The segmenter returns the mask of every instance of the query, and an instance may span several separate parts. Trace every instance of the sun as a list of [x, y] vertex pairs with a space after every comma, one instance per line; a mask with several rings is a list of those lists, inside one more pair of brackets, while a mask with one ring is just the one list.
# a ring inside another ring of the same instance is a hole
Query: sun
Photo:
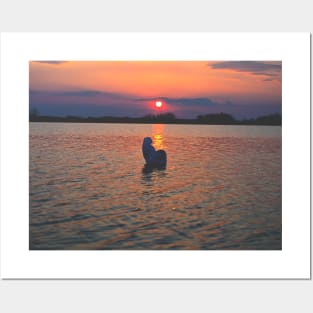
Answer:
[[156, 101], [155, 103], [155, 107], [158, 108], [162, 108], [163, 104], [162, 101]]

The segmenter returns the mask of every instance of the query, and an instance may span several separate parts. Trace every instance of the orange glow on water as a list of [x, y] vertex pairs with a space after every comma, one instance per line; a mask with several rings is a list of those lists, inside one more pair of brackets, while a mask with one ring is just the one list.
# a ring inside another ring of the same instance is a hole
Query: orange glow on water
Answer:
[[154, 147], [158, 150], [160, 149], [164, 149], [165, 148], [164, 143], [164, 131], [165, 125], [163, 124], [152, 124], [152, 133], [153, 143]]

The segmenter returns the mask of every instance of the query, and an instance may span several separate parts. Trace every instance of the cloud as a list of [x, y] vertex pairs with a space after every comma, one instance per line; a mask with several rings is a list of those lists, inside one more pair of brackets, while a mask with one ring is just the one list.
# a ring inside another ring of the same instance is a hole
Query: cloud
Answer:
[[80, 90], [69, 90], [53, 91], [37, 90], [29, 89], [29, 102], [32, 107], [37, 107], [42, 114], [61, 114], [62, 112], [65, 114], [71, 114], [75, 115], [75, 107], [77, 110], [77, 114], [93, 115], [102, 114], [120, 114], [133, 115], [145, 107], [144, 105], [136, 107], [137, 102], [132, 97], [122, 93], [114, 93], [97, 90], [82, 89]]
[[236, 118], [253, 118], [262, 115], [277, 113], [281, 113], [281, 105], [280, 101], [276, 102], [265, 103], [261, 100], [257, 101], [256, 100], [250, 103], [245, 104], [238, 101], [234, 102], [226, 100], [224, 101], [218, 101], [203, 97], [178, 98], [162, 97], [152, 97], [150, 98], [144, 98], [136, 99], [136, 101], [142, 101], [144, 102], [160, 100], [171, 106], [174, 114], [178, 117], [195, 118], [199, 115], [207, 114], [224, 112], [232, 115]]
[[226, 61], [222, 62], [218, 62], [211, 64], [207, 64], [213, 69], [225, 69], [232, 70], [238, 72], [243, 72], [250, 73], [254, 75], [261, 75], [273, 77], [277, 77], [281, 75], [282, 67], [282, 66], [281, 62], [273, 62], [253, 61]]
[[68, 91], [55, 93], [58, 95], [63, 96], [70, 96], [87, 97], [92, 97], [101, 95], [102, 93], [101, 91], [91, 90], [80, 90], [76, 91]]
[[77, 90], [59, 91], [52, 91], [36, 90], [32, 90], [32, 88], [29, 92], [30, 96], [34, 96], [38, 95], [50, 97], [49, 96], [71, 97], [93, 97], [100, 96], [109, 98], [120, 99], [129, 99], [129, 96], [125, 94], [119, 93], [114, 93], [103, 91], [96, 90], [82, 89]]
[[211, 99], [202, 97], [192, 98], [178, 98], [160, 97], [157, 97], [153, 98], [149, 98], [135, 99], [138, 101], [151, 101], [162, 100], [169, 104], [172, 104], [184, 106], [189, 106], [208, 107], [214, 104], [214, 103]]
[[179, 98], [175, 99], [175, 98], [173, 99], [168, 99], [169, 104], [170, 103], [177, 104], [185, 106], [196, 105], [194, 106], [208, 107], [213, 105], [214, 103], [213, 101], [208, 98]]
[[260, 72], [255, 72], [251, 74], [256, 75], [262, 75], [260, 76], [265, 75], [270, 77], [274, 77], [278, 75], [277, 74], [266, 72], [268, 73]]
[[31, 62], [37, 63], [41, 63], [55, 65], [66, 63], [69, 61], [33, 61]]
[[113, 105], [104, 105], [90, 104], [89, 102], [83, 103], [62, 103], [64, 102], [56, 103], [46, 103], [33, 103], [30, 105], [30, 109], [35, 108], [39, 111], [40, 115], [61, 116], [66, 116], [68, 115], [85, 117], [116, 116], [122, 117], [126, 116], [133, 117], [143, 116], [147, 114], [146, 110], [140, 107], [138, 108], [134, 108], [130, 111], [125, 109], [124, 103], [117, 103]]

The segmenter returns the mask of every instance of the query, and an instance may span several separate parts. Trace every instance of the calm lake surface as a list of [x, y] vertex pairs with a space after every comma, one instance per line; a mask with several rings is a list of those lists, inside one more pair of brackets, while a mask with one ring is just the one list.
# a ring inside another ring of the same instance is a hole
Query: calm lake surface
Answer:
[[[259, 126], [231, 126], [136, 124], [89, 124], [67, 123], [30, 123], [30, 249], [102, 249], [143, 250], [192, 249], [219, 250], [228, 249], [239, 250], [272, 250], [281, 249], [282, 211], [282, 159], [281, 127]], [[147, 136], [151, 137], [155, 148], [167, 150], [167, 166], [165, 170], [145, 171], [141, 147], [143, 139]]]

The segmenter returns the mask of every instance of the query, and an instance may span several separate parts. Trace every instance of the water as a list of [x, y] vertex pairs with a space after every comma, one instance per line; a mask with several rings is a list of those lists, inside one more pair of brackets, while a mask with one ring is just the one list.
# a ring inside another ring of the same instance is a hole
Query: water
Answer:
[[[272, 250], [281, 249], [281, 220], [282, 216], [281, 199], [281, 127], [243, 126], [168, 125], [122, 124], [30, 123], [30, 249], [74, 249], [87, 250], [91, 249], [154, 250], [180, 249], [189, 250], [200, 249], [211, 250], [236, 249], [251, 250]], [[151, 136], [156, 149], [165, 149], [169, 161], [165, 170], [145, 171], [141, 148], [142, 141], [145, 136]]]

